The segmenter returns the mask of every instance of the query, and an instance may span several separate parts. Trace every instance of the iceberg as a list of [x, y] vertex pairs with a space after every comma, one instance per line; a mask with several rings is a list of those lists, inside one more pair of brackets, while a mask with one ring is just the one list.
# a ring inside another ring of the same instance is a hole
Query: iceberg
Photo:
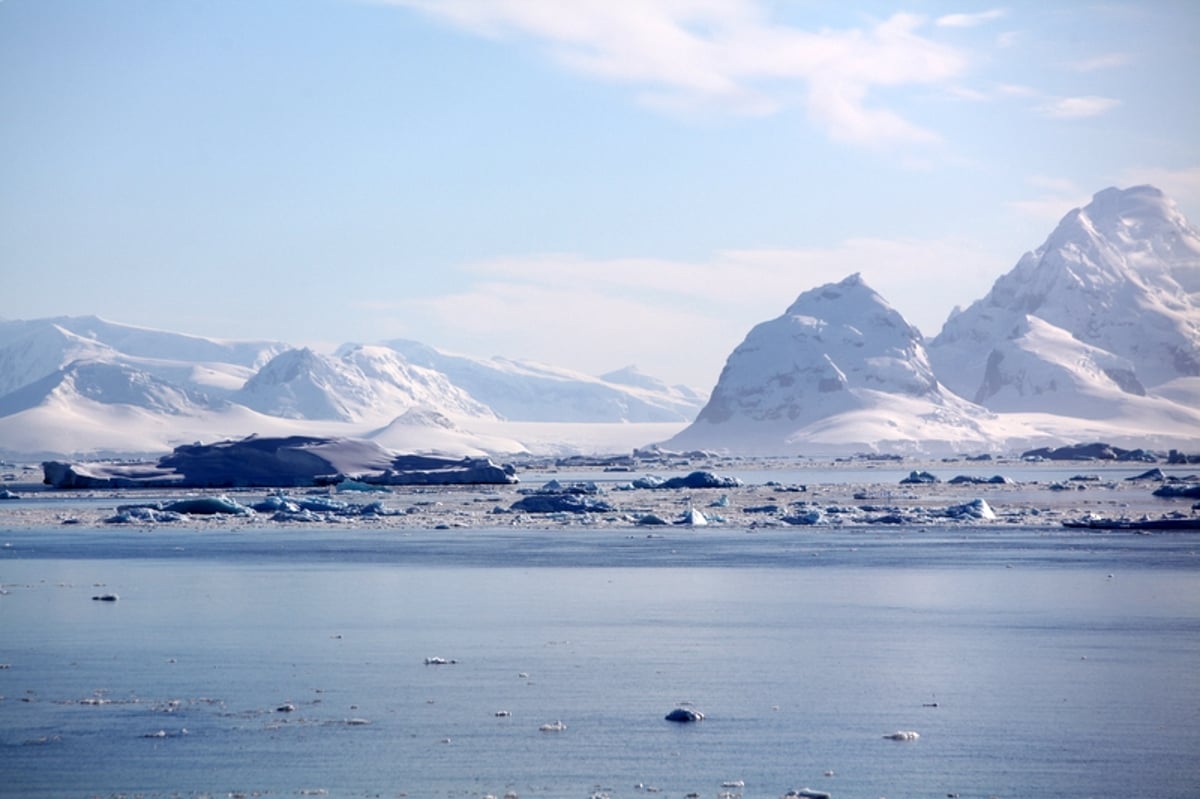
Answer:
[[510, 466], [501, 466], [484, 457], [456, 458], [399, 454], [362, 439], [297, 436], [281, 437], [254, 437], [211, 444], [182, 445], [155, 463], [74, 463], [49, 460], [43, 463], [44, 483], [57, 488], [126, 488], [149, 487], [192, 488], [270, 487], [303, 487], [341, 484], [348, 479], [368, 485], [516, 484], [515, 470]]

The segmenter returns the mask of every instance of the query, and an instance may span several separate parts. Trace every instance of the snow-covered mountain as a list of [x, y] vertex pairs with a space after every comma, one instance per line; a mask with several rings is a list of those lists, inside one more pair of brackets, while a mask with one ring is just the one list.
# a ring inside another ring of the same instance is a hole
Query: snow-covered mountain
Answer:
[[703, 401], [689, 390], [669, 387], [659, 381], [648, 380], [635, 370], [619, 370], [614, 380], [594, 377], [570, 370], [533, 362], [496, 357], [480, 358], [445, 353], [420, 343], [406, 340], [393, 340], [385, 344], [402, 354], [408, 362], [438, 371], [501, 417], [511, 421], [567, 422], [685, 422], [692, 419]]
[[494, 413], [450, 383], [445, 376], [431, 370], [406, 363], [399, 354], [387, 348], [347, 345], [335, 356], [323, 355], [306, 348], [288, 350], [277, 355], [250, 378], [231, 400], [263, 413], [284, 418], [379, 423], [396, 417], [414, 408], [424, 407], [463, 416], [494, 418]]
[[1084, 415], [1095, 418], [1172, 380], [1200, 375], [1200, 235], [1159, 190], [1146, 185], [1120, 190], [1112, 187], [1096, 194], [1090, 204], [1067, 214], [1042, 246], [1022, 257], [1013, 270], [999, 278], [987, 296], [951, 316], [928, 348], [937, 374], [952, 390], [996, 410], [1045, 412], [1069, 416]]
[[[345, 344], [332, 356], [275, 342], [222, 341], [127, 326], [90, 316], [29, 320], [0, 320], [0, 454], [147, 453], [194, 441], [233, 436], [307, 434], [373, 437], [399, 449], [448, 454], [509, 454], [524, 450], [494, 410], [436, 368], [414, 362], [392, 346]], [[667, 386], [630, 368], [608, 381], [552, 367], [495, 360], [480, 367], [495, 397], [508, 399], [505, 408], [536, 424], [568, 418], [588, 424], [651, 418], [682, 424], [701, 404], [693, 392]], [[542, 433], [522, 426], [520, 436]], [[411, 343], [414, 352], [437, 352]]]
[[816, 444], [823, 450], [913, 450], [980, 448], [990, 443], [990, 435], [985, 429], [990, 413], [942, 389], [929, 364], [921, 334], [856, 274], [836, 284], [828, 284], [803, 293], [780, 317], [755, 326], [729, 357], [709, 401], [693, 424], [664, 444], [673, 449], [716, 449], [739, 453], [768, 454], [797, 454]]
[[528, 445], [541, 453], [623, 447], [640, 431], [674, 449], [718, 449], [747, 454], [831, 454], [875, 450], [918, 453], [1013, 450], [1088, 440], [1155, 449], [1200, 447], [1200, 235], [1157, 188], [1101, 190], [1086, 207], [1069, 212], [1041, 247], [1025, 256], [980, 300], [951, 316], [938, 336], [929, 343], [858, 276], [803, 292], [781, 317], [757, 325], [731, 355], [708, 402], [686, 387], [668, 386], [630, 366], [598, 377], [529, 361], [454, 355], [403, 339], [375, 346], [346, 344], [331, 356], [270, 341], [224, 341], [123, 325], [90, 316], [0, 322], [0, 454], [163, 451], [182, 443], [228, 437], [299, 434], [373, 437], [394, 449], [463, 454], [512, 453]]
[[45, 376], [73, 362], [88, 360], [125, 365], [186, 389], [203, 392], [213, 396], [224, 396], [238, 389], [255, 370], [287, 347], [280, 342], [218, 340], [118, 324], [92, 316], [27, 320], [0, 320], [0, 396]]
[[665, 444], [672, 448], [711, 448], [738, 452], [912, 450], [1014, 449], [1045, 437], [1073, 440], [1101, 439], [1159, 448], [1200, 442], [1200, 235], [1158, 189], [1143, 186], [1100, 191], [1089, 205], [1068, 214], [1039, 250], [1027, 254], [979, 301], [952, 316], [927, 349], [919, 334], [856, 276], [803, 294], [783, 316], [757, 326], [731, 355], [710, 400], [693, 425]]

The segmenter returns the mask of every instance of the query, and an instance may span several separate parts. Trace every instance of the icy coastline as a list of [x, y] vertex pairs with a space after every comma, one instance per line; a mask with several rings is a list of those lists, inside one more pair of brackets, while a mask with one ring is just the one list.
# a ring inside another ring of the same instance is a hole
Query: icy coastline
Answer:
[[[1067, 462], [1057, 466], [1019, 461], [893, 462], [831, 462], [799, 468], [793, 463], [714, 460], [631, 471], [625, 464], [546, 466], [494, 484], [378, 484], [353, 479], [264, 490], [246, 482], [238, 486], [186, 488], [177, 483], [109, 483], [72, 491], [13, 483], [12, 502], [0, 503], [0, 527], [47, 527], [65, 524], [102, 528], [113, 524], [156, 525], [177, 523], [192, 527], [274, 527], [297, 524], [344, 528], [374, 527], [418, 530], [553, 529], [561, 528], [622, 529], [633, 535], [654, 536], [669, 528], [783, 529], [880, 528], [894, 529], [998, 527], [1148, 529], [1200, 530], [1200, 504], [1192, 493], [1200, 487], [1194, 464], [1166, 464], [1147, 471], [1142, 463]], [[735, 467], [743, 479], [726, 476]]]

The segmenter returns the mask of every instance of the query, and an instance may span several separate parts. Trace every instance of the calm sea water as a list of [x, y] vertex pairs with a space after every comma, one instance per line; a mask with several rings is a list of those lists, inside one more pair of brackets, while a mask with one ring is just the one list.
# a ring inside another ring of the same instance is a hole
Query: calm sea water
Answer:
[[[0, 532], [0, 697], [0, 795], [14, 797], [208, 794], [451, 797], [562, 797], [715, 796], [774, 797], [805, 785], [844, 797], [1200, 797], [1200, 536], [1083, 534], [1010, 528], [960, 530], [669, 530], [659, 537], [608, 531], [91, 531], [64, 529]], [[685, 702], [705, 712], [707, 720], [686, 726], [664, 721], [665, 712]], [[921, 733], [913, 743], [886, 739], [896, 729]], [[121, 595], [114, 604], [90, 599], [107, 591]], [[539, 726], [562, 720], [565, 730], [544, 733]], [[456, 662], [426, 666], [431, 656]]]

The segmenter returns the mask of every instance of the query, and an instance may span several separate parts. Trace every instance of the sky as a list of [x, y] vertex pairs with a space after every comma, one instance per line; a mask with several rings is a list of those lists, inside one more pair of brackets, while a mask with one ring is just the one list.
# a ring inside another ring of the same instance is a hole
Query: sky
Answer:
[[211, 337], [278, 340], [328, 351], [343, 343], [410, 338], [451, 352], [537, 360], [596, 375], [631, 364], [669, 382], [711, 390], [726, 358], [754, 324], [780, 315], [798, 294], [856, 272], [929, 338], [953, 309], [979, 299], [1025, 252], [1039, 247], [1063, 215], [1105, 187], [1152, 183], [1167, 192], [1195, 225], [1200, 217], [1200, 4], [1189, 2], [829, 2], [747, 0], [0, 0], [0, 319], [96, 314], [114, 321]]

